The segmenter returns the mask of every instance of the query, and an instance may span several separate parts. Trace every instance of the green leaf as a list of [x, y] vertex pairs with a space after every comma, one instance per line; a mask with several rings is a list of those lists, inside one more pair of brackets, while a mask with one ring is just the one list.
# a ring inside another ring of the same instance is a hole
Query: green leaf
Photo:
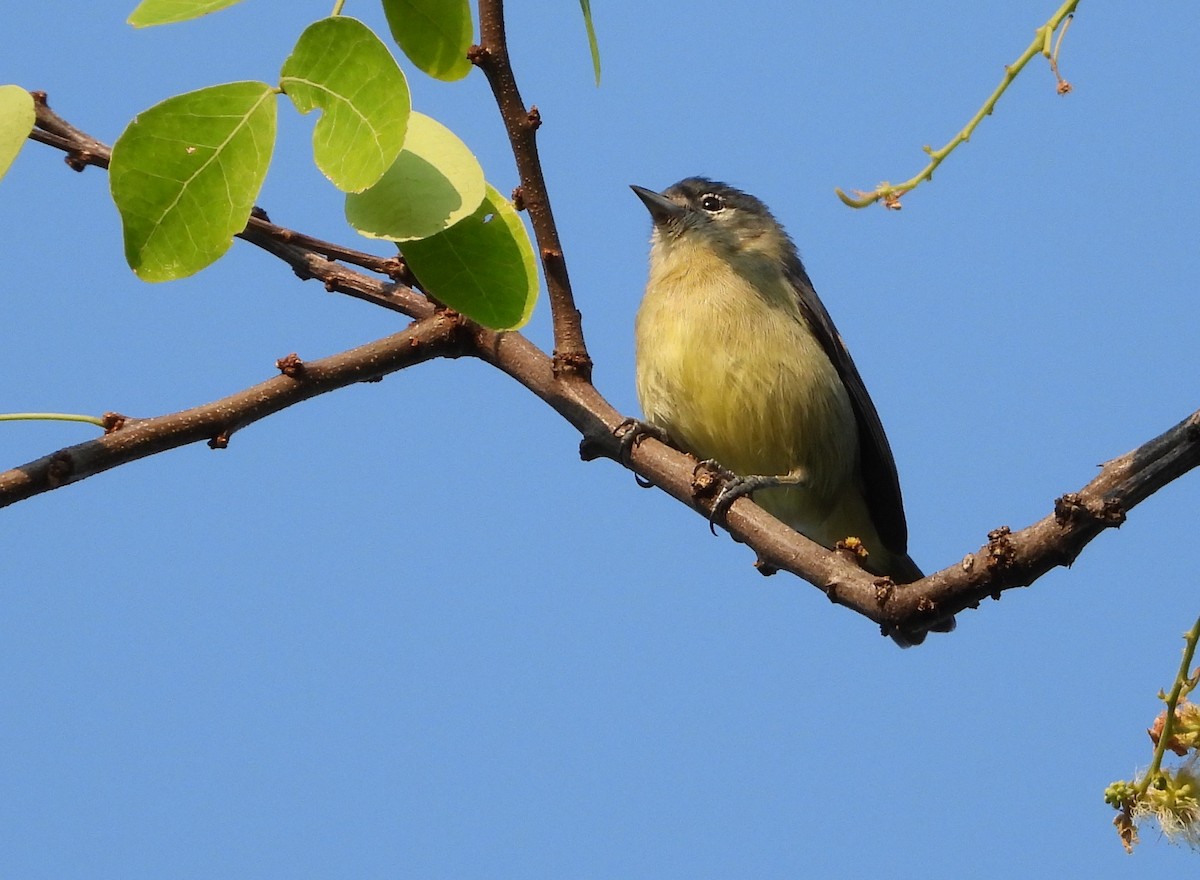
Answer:
[[36, 114], [33, 99], [29, 92], [17, 85], [2, 85], [0, 89], [0, 179], [4, 176], [27, 139], [35, 124]]
[[512, 204], [489, 185], [485, 199], [472, 215], [444, 232], [424, 239], [407, 242], [402, 247], [403, 255], [421, 283], [434, 298], [488, 327], [501, 330], [518, 329], [529, 320], [538, 295], [538, 278], [534, 250], [522, 221]]
[[143, 0], [128, 17], [128, 23], [135, 27], [146, 27], [189, 20], [235, 5], [242, 0]]
[[413, 64], [430, 76], [447, 81], [457, 80], [467, 76], [472, 66], [466, 55], [473, 39], [474, 28], [468, 0], [383, 0], [384, 9], [393, 38]]
[[303, 33], [281, 71], [281, 87], [303, 115], [318, 107], [324, 112], [313, 130], [314, 159], [318, 167], [340, 190], [358, 192], [374, 184], [392, 164], [403, 146], [411, 105], [407, 81], [385, 45], [366, 25], [352, 18], [337, 15], [311, 24]]
[[127, 262], [142, 280], [159, 281], [186, 277], [206, 267], [227, 252], [234, 235], [244, 228], [267, 171], [275, 138], [276, 112], [273, 87], [261, 82], [235, 82], [175, 96], [137, 115], [113, 146], [110, 170], [110, 189], [122, 219]]
[[590, 5], [590, 0], [579, 0], [584, 19], [592, 61], [596, 85], [600, 86], [601, 74], [601, 66], [599, 50]]
[[345, 215], [351, 226], [367, 237], [403, 241], [428, 237], [446, 229], [473, 213], [485, 196], [484, 174], [476, 157], [452, 132], [428, 116], [412, 112], [403, 150], [378, 183], [363, 192], [346, 194]]

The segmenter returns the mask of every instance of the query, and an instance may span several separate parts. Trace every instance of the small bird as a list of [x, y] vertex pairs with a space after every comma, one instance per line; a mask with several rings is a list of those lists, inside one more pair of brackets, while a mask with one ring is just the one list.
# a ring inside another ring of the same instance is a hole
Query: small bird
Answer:
[[[846, 347], [816, 293], [791, 239], [761, 200], [724, 183], [692, 176], [659, 193], [637, 185], [632, 187], [653, 217], [649, 280], [636, 320], [636, 385], [645, 419], [683, 450], [727, 468], [739, 477], [724, 500], [753, 492], [756, 503], [807, 537], [829, 548], [850, 537], [858, 538], [867, 554], [863, 564], [870, 571], [905, 584], [924, 576], [907, 552], [907, 527], [894, 459], [877, 412]], [[890, 633], [901, 647], [922, 642], [925, 631]], [[954, 629], [952, 617], [933, 626], [938, 632]]]

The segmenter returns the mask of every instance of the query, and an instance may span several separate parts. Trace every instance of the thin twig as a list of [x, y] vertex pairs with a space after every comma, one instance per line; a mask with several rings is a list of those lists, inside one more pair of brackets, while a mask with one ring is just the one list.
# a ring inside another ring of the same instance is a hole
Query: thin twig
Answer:
[[1059, 84], [1059, 94], [1067, 94], [1071, 87], [1062, 88], [1065, 82], [1057, 71], [1057, 46], [1052, 56], [1050, 45], [1051, 36], [1062, 21], [1071, 17], [1080, 0], [1067, 0], [1044, 25], [1038, 28], [1031, 43], [1013, 64], [1006, 66], [1001, 82], [968, 123], [942, 148], [936, 150], [926, 145], [923, 150], [931, 157], [929, 163], [916, 175], [903, 183], [895, 185], [885, 182], [870, 192], [855, 191], [858, 198], [852, 197], [839, 188], [834, 190], [845, 205], [855, 208], [863, 208], [881, 200], [887, 208], [897, 210], [901, 207], [899, 199], [924, 181], [931, 180], [934, 172], [953, 150], [968, 140], [982, 120], [993, 112], [996, 103], [1019, 73], [1034, 56], [1039, 53], [1051, 61], [1053, 72]]
[[323, 255], [330, 259], [361, 267], [371, 271], [411, 285], [414, 279], [403, 260], [398, 256], [382, 257], [323, 240], [273, 223], [266, 217], [265, 212], [259, 212], [248, 221], [247, 229], [258, 231], [285, 244], [293, 244], [305, 250]]
[[1192, 663], [1200, 637], [1200, 619], [1199, 617], [1185, 636], [1185, 645], [1180, 666], [1173, 687], [1165, 701], [1166, 705], [1162, 729], [1159, 733], [1151, 764], [1134, 790], [1134, 800], [1138, 800], [1145, 795], [1150, 785], [1154, 783], [1160, 773], [1162, 761], [1175, 735], [1176, 711], [1180, 698], [1188, 687], [1194, 683], [1191, 676]]
[[81, 171], [90, 165], [108, 169], [112, 150], [108, 146], [66, 122], [48, 107], [46, 92], [34, 90], [31, 94], [34, 100], [36, 126], [30, 134], [30, 138], [61, 150], [65, 153], [65, 161], [73, 170]]
[[351, 384], [375, 380], [400, 369], [438, 357], [452, 357], [467, 353], [469, 344], [461, 319], [452, 314], [438, 313], [415, 322], [401, 332], [336, 355], [305, 363], [293, 355], [277, 363], [282, 374], [222, 399], [168, 415], [144, 419], [126, 417], [119, 430], [61, 450], [0, 474], [0, 508], [159, 452], [204, 440], [215, 448], [224, 448], [235, 431], [299, 402]]
[[481, 43], [471, 49], [470, 58], [484, 73], [491, 87], [508, 135], [520, 178], [519, 195], [528, 212], [541, 257], [553, 319], [555, 372], [564, 377], [576, 377], [590, 382], [592, 364], [585, 345], [580, 314], [575, 305], [563, 251], [554, 219], [537, 148], [536, 132], [542, 121], [537, 106], [526, 107], [520, 95], [508, 52], [504, 18], [503, 0], [479, 0]]

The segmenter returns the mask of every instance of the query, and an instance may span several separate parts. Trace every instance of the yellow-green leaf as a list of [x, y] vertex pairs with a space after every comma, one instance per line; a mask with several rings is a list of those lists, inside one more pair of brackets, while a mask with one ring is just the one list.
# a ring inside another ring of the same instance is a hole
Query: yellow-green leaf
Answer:
[[420, 69], [432, 77], [448, 81], [460, 79], [468, 74], [472, 66], [466, 55], [472, 42], [474, 29], [468, 0], [383, 0], [384, 9], [393, 37], [409, 59]]
[[244, 228], [268, 169], [275, 138], [276, 118], [275, 89], [263, 82], [235, 82], [175, 96], [137, 115], [113, 146], [110, 170], [110, 189], [122, 219], [126, 258], [137, 275], [147, 281], [171, 280], [192, 275], [226, 253], [234, 235]]
[[376, 183], [395, 160], [403, 145], [411, 106], [407, 81], [383, 42], [363, 23], [345, 16], [335, 16], [315, 22], [304, 31], [281, 71], [281, 87], [302, 114], [319, 107], [323, 112], [313, 131], [314, 162], [341, 191], [358, 192]]
[[36, 114], [33, 99], [29, 92], [16, 85], [0, 85], [0, 179], [4, 176], [27, 139], [35, 124]]
[[501, 330], [518, 329], [530, 319], [538, 294], [538, 279], [535, 254], [524, 225], [512, 204], [489, 185], [484, 201], [470, 216], [442, 233], [402, 244], [402, 253], [419, 280], [434, 298], [488, 327]]
[[143, 0], [128, 17], [128, 23], [136, 27], [145, 27], [190, 20], [234, 5], [242, 0]]
[[474, 155], [452, 132], [428, 116], [412, 112], [403, 150], [378, 183], [363, 192], [347, 194], [345, 208], [347, 220], [357, 231], [368, 237], [402, 241], [427, 237], [448, 228], [471, 214], [483, 200], [486, 186], [482, 169]]

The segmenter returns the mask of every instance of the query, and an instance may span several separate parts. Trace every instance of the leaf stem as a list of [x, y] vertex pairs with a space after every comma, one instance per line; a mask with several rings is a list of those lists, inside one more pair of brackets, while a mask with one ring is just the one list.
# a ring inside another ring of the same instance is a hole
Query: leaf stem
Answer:
[[102, 428], [106, 427], [104, 419], [100, 417], [80, 414], [48, 413], [33, 413], [0, 413], [0, 421], [37, 420], [82, 422], [93, 424]]

